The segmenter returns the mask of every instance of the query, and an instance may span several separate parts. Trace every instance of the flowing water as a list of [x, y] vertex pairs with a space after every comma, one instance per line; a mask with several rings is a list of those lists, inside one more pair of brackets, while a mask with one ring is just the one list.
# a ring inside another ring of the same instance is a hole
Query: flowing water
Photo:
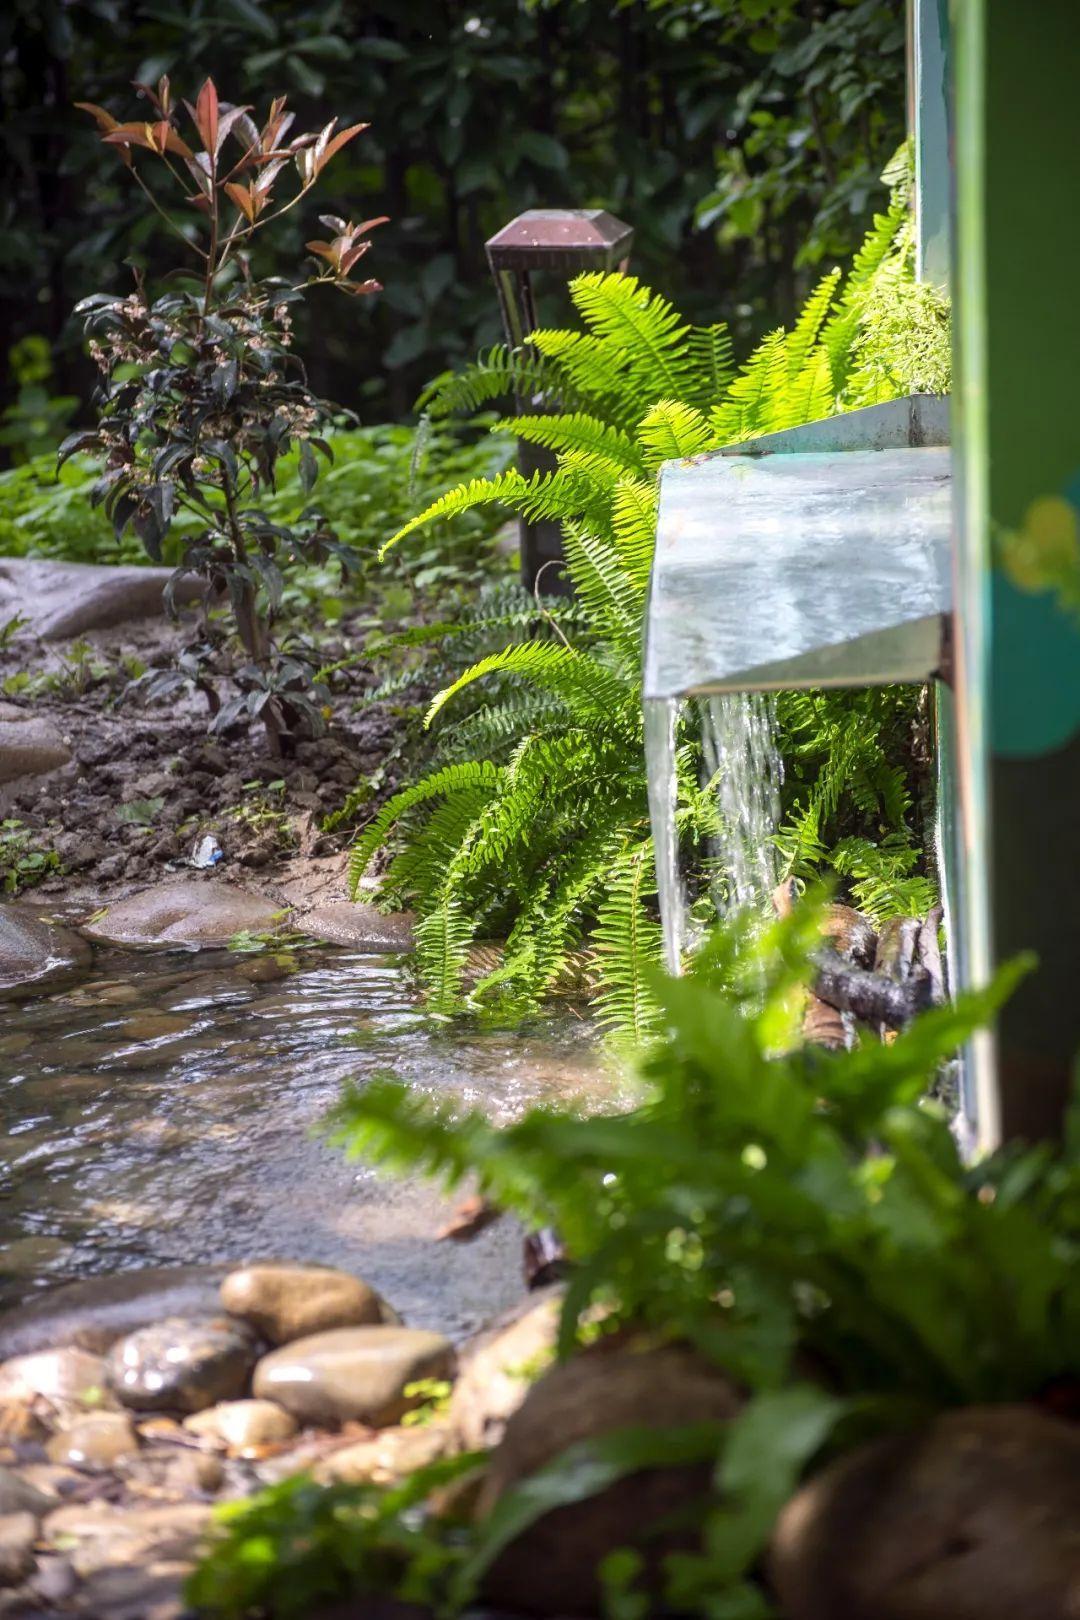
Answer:
[[[767, 693], [730, 693], [694, 700], [692, 711], [700, 728], [706, 785], [712, 782], [718, 816], [717, 831], [709, 841], [713, 899], [718, 913], [725, 918], [740, 913], [764, 913], [777, 880], [777, 863], [773, 837], [779, 825], [782, 766], [778, 748], [774, 699]], [[645, 702], [646, 767], [666, 965], [670, 973], [679, 973], [685, 949], [692, 944], [685, 880], [680, 865], [678, 828], [677, 731], [688, 706], [687, 699], [650, 699]]]
[[773, 838], [779, 826], [782, 765], [778, 749], [775, 701], [769, 693], [725, 693], [698, 700], [706, 775], [715, 785], [721, 825], [711, 853], [715, 864], [714, 897], [720, 914], [727, 917], [739, 912], [764, 913], [777, 882], [777, 860]]
[[582, 1099], [594, 1107], [615, 1092], [588, 1023], [568, 1012], [531, 1032], [450, 1034], [420, 1017], [398, 967], [386, 957], [323, 950], [302, 958], [297, 971], [275, 982], [249, 983], [252, 960], [228, 952], [104, 957], [76, 988], [18, 1005], [0, 1005], [0, 1099], [4, 1130], [0, 1153], [0, 1305], [12, 1304], [41, 1285], [147, 1265], [276, 1257], [318, 1261], [357, 1271], [383, 1291], [409, 1322], [461, 1335], [521, 1295], [520, 1232], [507, 1218], [467, 1244], [432, 1241], [450, 1206], [420, 1179], [391, 1180], [325, 1146], [310, 1130], [339, 1096], [342, 1080], [392, 1069], [424, 1095], [453, 1095], [502, 1122], [534, 1102]]

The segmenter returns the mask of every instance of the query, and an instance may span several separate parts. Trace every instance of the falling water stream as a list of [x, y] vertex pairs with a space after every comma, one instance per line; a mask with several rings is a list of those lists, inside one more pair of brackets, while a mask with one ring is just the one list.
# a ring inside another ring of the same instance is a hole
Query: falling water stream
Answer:
[[715, 792], [719, 827], [710, 841], [713, 901], [720, 916], [764, 913], [777, 880], [776, 850], [772, 839], [779, 825], [782, 774], [773, 697], [762, 693], [727, 693], [695, 700], [653, 699], [645, 702], [645, 736], [647, 777], [666, 965], [670, 973], [680, 973], [685, 950], [692, 944], [686, 882], [680, 864], [678, 826], [677, 738], [679, 723], [689, 706], [700, 728], [705, 782]]

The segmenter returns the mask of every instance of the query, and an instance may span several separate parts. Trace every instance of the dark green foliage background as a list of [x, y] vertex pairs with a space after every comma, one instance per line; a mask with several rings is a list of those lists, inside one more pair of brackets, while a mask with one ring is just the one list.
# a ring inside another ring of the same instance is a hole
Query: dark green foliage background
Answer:
[[608, 206], [638, 229], [633, 268], [696, 319], [727, 319], [741, 337], [790, 319], [818, 264], [849, 254], [884, 195], [876, 178], [903, 134], [903, 0], [372, 0], [10, 0], [0, 21], [0, 159], [5, 177], [0, 223], [1, 351], [30, 332], [45, 335], [56, 353], [55, 391], [86, 398], [93, 380], [70, 308], [88, 292], [126, 289], [130, 256], [163, 270], [161, 234], [133, 184], [73, 101], [99, 101], [121, 116], [137, 115], [131, 81], [168, 72], [187, 95], [212, 71], [224, 96], [264, 102], [286, 92], [303, 120], [369, 118], [373, 129], [352, 146], [316, 203], [283, 221], [272, 248], [300, 258], [318, 211], [392, 215], [369, 262], [387, 291], [361, 310], [328, 293], [315, 301], [299, 340], [317, 390], [375, 420], [404, 412], [427, 377], [499, 336], [482, 242], [511, 216], [530, 205]]

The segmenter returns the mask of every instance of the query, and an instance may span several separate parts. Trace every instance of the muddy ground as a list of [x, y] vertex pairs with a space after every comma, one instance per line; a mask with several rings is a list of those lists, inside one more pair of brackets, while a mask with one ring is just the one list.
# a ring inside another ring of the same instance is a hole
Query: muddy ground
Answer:
[[[272, 887], [295, 877], [298, 861], [317, 859], [312, 881], [317, 885], [320, 857], [340, 873], [342, 853], [355, 833], [356, 818], [328, 832], [323, 825], [359, 785], [376, 803], [396, 786], [395, 761], [401, 738], [401, 717], [367, 698], [378, 682], [369, 666], [335, 674], [326, 735], [298, 743], [287, 757], [271, 754], [261, 725], [235, 726], [222, 736], [209, 737], [206, 703], [195, 693], [150, 703], [131, 693], [133, 671], [168, 667], [187, 632], [160, 620], [146, 620], [88, 633], [71, 642], [46, 642], [24, 635], [0, 649], [0, 695], [5, 705], [53, 726], [72, 753], [72, 762], [57, 769], [0, 785], [0, 821], [13, 819], [32, 831], [35, 846], [54, 852], [60, 865], [22, 896], [55, 904], [57, 896], [85, 898], [152, 883], [189, 864], [200, 841], [213, 837], [221, 849], [221, 874], [256, 876]], [[320, 655], [329, 663], [356, 650], [363, 633], [343, 619], [339, 635], [320, 644]], [[0, 844], [0, 894], [4, 890], [3, 848]]]

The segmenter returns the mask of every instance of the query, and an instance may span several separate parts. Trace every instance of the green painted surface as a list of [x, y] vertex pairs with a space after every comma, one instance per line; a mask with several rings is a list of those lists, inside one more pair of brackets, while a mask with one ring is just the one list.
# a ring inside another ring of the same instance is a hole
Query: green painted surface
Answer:
[[1036, 14], [1012, 0], [953, 0], [957, 206], [956, 277], [958, 471], [962, 498], [958, 531], [959, 725], [966, 976], [981, 980], [997, 960], [1029, 947], [1040, 955], [1040, 970], [1012, 1002], [1000, 1024], [996, 1089], [989, 1065], [980, 1064], [980, 1133], [987, 1144], [998, 1135], [1034, 1135], [1058, 1128], [1080, 1032], [1075, 976], [1080, 948], [1080, 635], [1049, 595], [1023, 595], [992, 567], [992, 537], [1021, 525], [1032, 502], [1049, 495], [1071, 497], [1080, 471], [1080, 322], [1076, 317], [1080, 232], [1080, 102], [1075, 67], [1080, 58], [1080, 7], [1075, 0], [1042, 0]]

